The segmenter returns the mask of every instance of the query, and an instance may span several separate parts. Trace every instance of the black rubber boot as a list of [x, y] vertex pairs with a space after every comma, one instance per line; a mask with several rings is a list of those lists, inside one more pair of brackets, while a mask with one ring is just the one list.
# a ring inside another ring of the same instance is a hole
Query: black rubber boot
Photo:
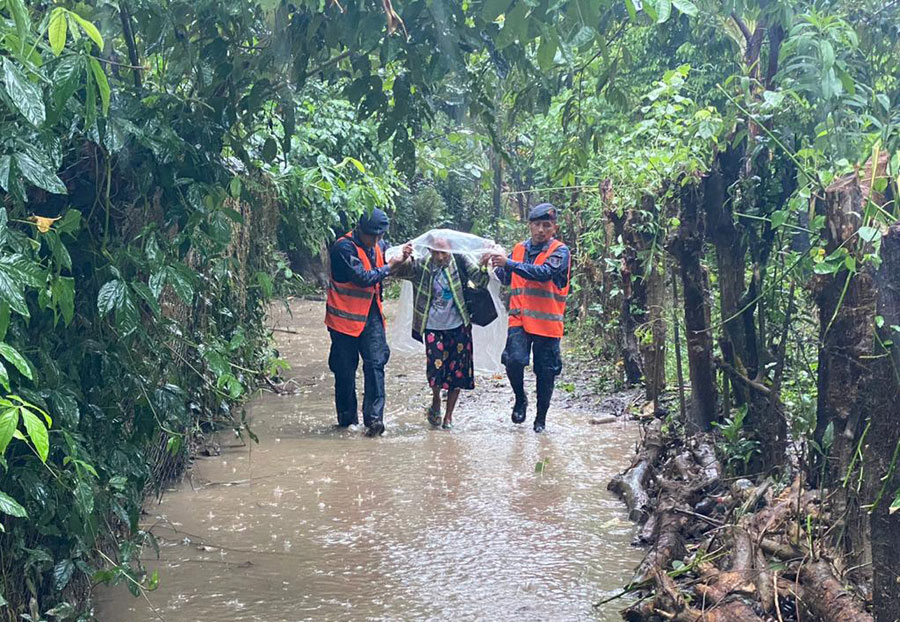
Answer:
[[517, 366], [507, 366], [507, 375], [515, 395], [515, 401], [512, 412], [511, 419], [514, 424], [522, 424], [526, 419], [527, 408], [528, 402], [524, 388], [524, 368]]
[[546, 426], [546, 415], [550, 405], [554, 389], [555, 380], [555, 376], [537, 376], [537, 413], [534, 421], [533, 428], [536, 433], [542, 433]]
[[380, 436], [385, 432], [385, 427], [382, 421], [376, 420], [369, 425], [366, 429], [365, 436], [369, 437], [373, 437]]

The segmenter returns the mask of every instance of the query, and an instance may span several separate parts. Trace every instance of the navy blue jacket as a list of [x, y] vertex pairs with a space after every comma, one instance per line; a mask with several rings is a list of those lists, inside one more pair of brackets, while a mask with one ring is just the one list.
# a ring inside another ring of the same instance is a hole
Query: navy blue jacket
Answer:
[[495, 269], [495, 274], [503, 285], [510, 285], [512, 273], [516, 273], [527, 279], [540, 282], [553, 281], [555, 285], [561, 289], [568, 284], [569, 275], [570, 251], [565, 244], [558, 247], [546, 260], [542, 265], [535, 265], [534, 262], [539, 254], [548, 248], [549, 241], [539, 246], [533, 246], [530, 239], [524, 243], [526, 250], [524, 262], [513, 261], [510, 253], [507, 267]]
[[[381, 283], [390, 272], [390, 268], [386, 265], [380, 268], [375, 268], [367, 271], [358, 256], [355, 244], [347, 239], [341, 238], [332, 245], [330, 252], [331, 273], [334, 280], [339, 283], [349, 282], [361, 287], [368, 287]], [[375, 252], [373, 248], [365, 250], [373, 267], [375, 263]], [[387, 244], [383, 239], [378, 242], [383, 252], [388, 248]], [[354, 230], [353, 237], [357, 244], [362, 245]]]

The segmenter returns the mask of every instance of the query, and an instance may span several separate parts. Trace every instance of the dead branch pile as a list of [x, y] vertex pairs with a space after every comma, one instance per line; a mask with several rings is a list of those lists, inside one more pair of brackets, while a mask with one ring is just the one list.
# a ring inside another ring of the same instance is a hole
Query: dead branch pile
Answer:
[[639, 595], [639, 600], [621, 612], [627, 622], [873, 622], [863, 603], [841, 580], [819, 534], [828, 529], [829, 517], [822, 492], [805, 490], [798, 476], [789, 487], [769, 479], [757, 483], [746, 479], [726, 480], [715, 450], [715, 438], [703, 434], [683, 440], [666, 436], [659, 419], [646, 426], [643, 442], [630, 467], [611, 481], [608, 487], [624, 499], [631, 519], [643, 525], [634, 543], [650, 547], [630, 585], [621, 593]]

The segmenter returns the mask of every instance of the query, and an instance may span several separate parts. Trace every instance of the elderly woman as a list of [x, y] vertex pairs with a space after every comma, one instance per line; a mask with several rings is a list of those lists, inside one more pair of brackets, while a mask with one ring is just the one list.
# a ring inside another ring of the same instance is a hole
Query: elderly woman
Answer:
[[[485, 263], [491, 257], [485, 254], [480, 267], [464, 253], [452, 254], [450, 244], [445, 238], [435, 237], [428, 241], [429, 252], [418, 259], [410, 257], [397, 268], [396, 276], [410, 280], [414, 287], [413, 338], [425, 344], [427, 361], [426, 376], [432, 391], [432, 403], [426, 413], [429, 424], [447, 429], [452, 429], [454, 411], [461, 389], [474, 389], [472, 323], [464, 299], [464, 282], [468, 281], [473, 287], [486, 287], [490, 278]], [[446, 411], [441, 418], [441, 390], [447, 390]], [[411, 250], [409, 243], [405, 248]]]

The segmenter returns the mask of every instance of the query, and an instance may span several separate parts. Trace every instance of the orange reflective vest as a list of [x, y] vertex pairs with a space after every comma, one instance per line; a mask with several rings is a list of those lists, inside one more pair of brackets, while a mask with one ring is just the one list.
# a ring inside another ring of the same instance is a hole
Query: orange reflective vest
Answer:
[[[360, 287], [350, 282], [338, 283], [334, 280], [332, 273], [327, 295], [325, 324], [330, 328], [341, 333], [356, 337], [363, 332], [369, 311], [374, 296], [383, 322], [384, 318], [381, 299], [378, 295], [380, 284], [367, 287]], [[366, 270], [374, 269], [364, 248], [354, 242], [350, 232], [340, 239], [348, 239], [354, 243], [358, 256]], [[383, 253], [379, 245], [375, 246], [375, 268], [379, 268], [385, 265]]]
[[[552, 279], [544, 282], [529, 280], [514, 272], [511, 276], [511, 283], [508, 327], [524, 327], [525, 332], [534, 335], [557, 338], [562, 337], [564, 333], [564, 316], [569, 285], [568, 279], [565, 288], [559, 288]], [[553, 252], [563, 244], [554, 238], [549, 245], [535, 260], [535, 265], [542, 265]], [[518, 243], [512, 252], [513, 261], [521, 262], [525, 260], [526, 248], [524, 243]]]

